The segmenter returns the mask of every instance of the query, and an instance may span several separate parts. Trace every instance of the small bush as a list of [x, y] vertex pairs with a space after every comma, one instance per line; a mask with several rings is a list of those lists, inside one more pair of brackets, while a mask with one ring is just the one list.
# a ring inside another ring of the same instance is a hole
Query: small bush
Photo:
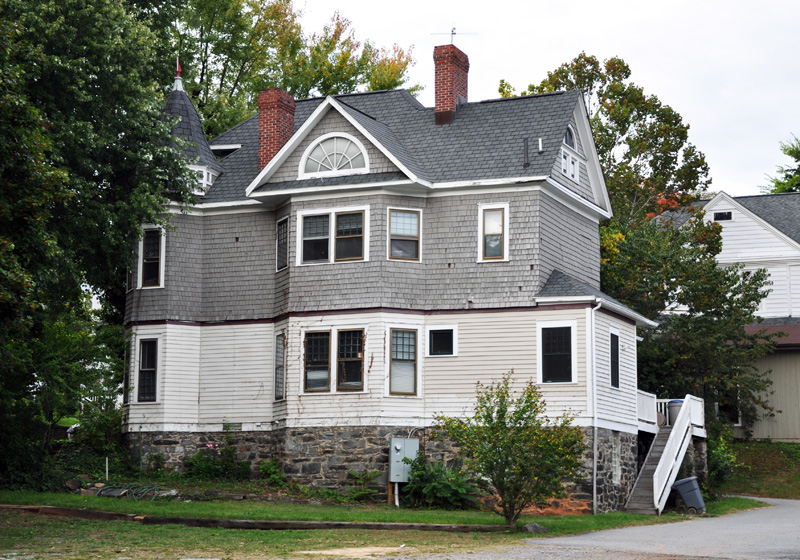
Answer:
[[200, 451], [192, 457], [184, 459], [184, 475], [188, 478], [207, 480], [221, 479], [242, 480], [249, 478], [250, 466], [247, 461], [238, 461], [236, 457], [236, 448], [230, 445], [206, 444], [206, 448]]
[[381, 471], [374, 470], [361, 473], [354, 471], [347, 472], [355, 481], [355, 486], [347, 486], [345, 500], [351, 503], [364, 503], [373, 501], [377, 491], [369, 486], [375, 478], [381, 475]]
[[260, 477], [266, 481], [267, 486], [280, 489], [287, 487], [286, 476], [282, 471], [281, 467], [278, 461], [274, 457], [267, 461], [261, 461], [259, 468]]
[[410, 478], [405, 488], [407, 498], [413, 507], [425, 507], [445, 509], [471, 509], [475, 507], [477, 489], [470, 483], [466, 474], [459, 469], [446, 466], [444, 462], [427, 462], [424, 452], [419, 451], [416, 458], [412, 460], [404, 459], [410, 466]]
[[732, 428], [729, 423], [717, 421], [709, 425], [708, 441], [707, 445], [708, 453], [708, 459], [709, 481], [712, 486], [718, 486], [729, 480], [739, 465], [736, 454], [732, 446], [733, 438]]

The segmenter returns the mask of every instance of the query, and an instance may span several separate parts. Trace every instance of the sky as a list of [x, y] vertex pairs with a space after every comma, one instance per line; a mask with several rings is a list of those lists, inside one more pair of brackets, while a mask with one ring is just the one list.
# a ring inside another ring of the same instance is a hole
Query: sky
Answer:
[[800, 0], [669, 0], [570, 0], [493, 0], [411, 0], [379, 2], [372, 0], [294, 0], [295, 8], [303, 13], [301, 21], [307, 34], [320, 31], [336, 10], [351, 21], [357, 39], [370, 41], [378, 47], [412, 47], [416, 63], [410, 72], [410, 83], [425, 87], [418, 98], [424, 106], [433, 106], [433, 47], [450, 43], [450, 30], [457, 29], [453, 42], [470, 57], [469, 101], [498, 98], [498, 84], [503, 78], [519, 91], [546, 78], [546, 73], [575, 58], [582, 51], [601, 60], [616, 56], [629, 63], [632, 81], [677, 111], [690, 126], [689, 139], [706, 157], [712, 179], [710, 190], [736, 196], [757, 195], [779, 166], [793, 163], [780, 151], [780, 144], [800, 135]]

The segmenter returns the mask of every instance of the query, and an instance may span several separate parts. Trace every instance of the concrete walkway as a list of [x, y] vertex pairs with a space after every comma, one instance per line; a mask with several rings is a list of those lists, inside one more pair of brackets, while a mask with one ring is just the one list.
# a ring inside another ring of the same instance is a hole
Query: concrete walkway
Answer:
[[[689, 557], [741, 559], [800, 559], [800, 501], [763, 498], [757, 499], [773, 506], [714, 518], [697, 518], [684, 522], [661, 525], [634, 527], [601, 531], [575, 536], [526, 540], [532, 549], [540, 546], [549, 548], [559, 546], [572, 549], [576, 547], [589, 549]], [[530, 557], [536, 558], [535, 552]]]

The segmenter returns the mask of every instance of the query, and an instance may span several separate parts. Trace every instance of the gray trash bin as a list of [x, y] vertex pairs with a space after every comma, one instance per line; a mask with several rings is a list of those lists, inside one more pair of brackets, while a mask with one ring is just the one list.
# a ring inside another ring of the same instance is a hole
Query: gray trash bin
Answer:
[[677, 490], [689, 513], [693, 514], [704, 513], [706, 509], [697, 481], [697, 477], [689, 477], [675, 482], [672, 486], [673, 489]]
[[670, 400], [667, 406], [669, 417], [669, 425], [674, 426], [681, 409], [684, 401], [679, 399]]

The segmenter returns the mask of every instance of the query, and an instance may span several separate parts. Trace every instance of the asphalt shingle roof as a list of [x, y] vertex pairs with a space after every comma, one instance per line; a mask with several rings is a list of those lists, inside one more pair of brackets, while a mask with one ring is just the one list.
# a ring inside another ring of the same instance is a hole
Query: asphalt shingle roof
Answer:
[[171, 132], [173, 136], [192, 142], [183, 150], [189, 162], [194, 164], [206, 166], [218, 172], [222, 172], [223, 168], [217, 160], [211, 150], [203, 129], [200, 117], [186, 92], [181, 89], [173, 89], [168, 96], [164, 113], [173, 117], [178, 117], [178, 121], [174, 125]]
[[753, 213], [769, 223], [796, 242], [800, 243], [800, 197], [800, 193], [783, 193], [766, 195], [735, 197], [736, 201]]
[[[404, 89], [335, 96], [344, 111], [371, 135], [407, 169], [421, 179], [432, 182], [445, 182], [549, 176], [558, 158], [563, 136], [577, 103], [581, 102], [580, 92], [561, 92], [463, 104], [459, 108], [452, 123], [448, 125], [435, 125], [434, 108], [425, 108]], [[258, 174], [257, 147], [258, 118], [254, 116], [212, 140], [211, 145], [242, 144], [241, 148], [220, 161], [224, 171], [204, 198], [204, 202], [245, 200], [245, 190]], [[323, 101], [323, 98], [296, 101], [295, 132]], [[317, 185], [314, 179], [264, 185], [258, 190], [271, 191]], [[352, 184], [355, 176], [326, 178], [326, 185]], [[528, 167], [524, 167], [523, 140], [529, 138]], [[542, 138], [543, 152], [538, 152], [538, 138]], [[374, 176], [363, 176], [357, 181], [374, 180]], [[380, 174], [392, 181], [396, 174]]]
[[569, 297], [592, 296], [597, 297], [615, 304], [626, 307], [619, 301], [586, 283], [581, 281], [558, 270], [554, 270], [541, 290], [537, 293], [535, 297]]

